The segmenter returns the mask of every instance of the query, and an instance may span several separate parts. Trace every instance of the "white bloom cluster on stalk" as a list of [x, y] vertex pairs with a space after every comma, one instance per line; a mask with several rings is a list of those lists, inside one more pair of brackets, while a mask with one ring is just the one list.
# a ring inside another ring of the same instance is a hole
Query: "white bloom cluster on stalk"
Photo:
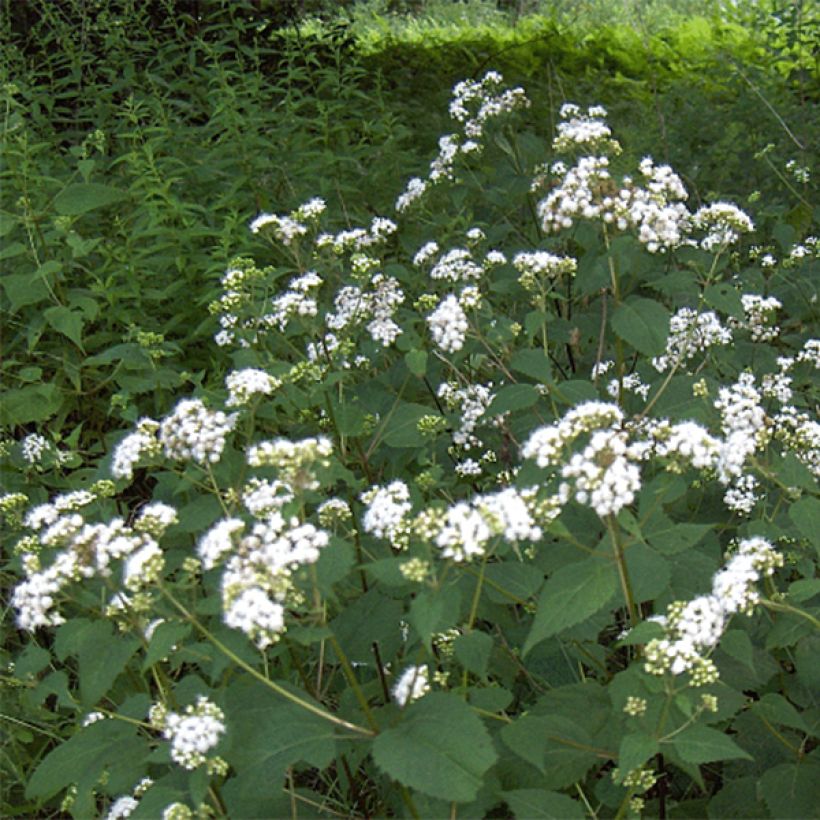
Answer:
[[228, 415], [221, 411], [210, 411], [200, 399], [184, 399], [177, 404], [173, 412], [162, 420], [159, 429], [159, 441], [163, 446], [166, 457], [180, 461], [192, 460], [204, 466], [219, 461], [226, 442], [226, 436], [234, 428], [237, 418], [236, 414]]
[[448, 409], [458, 411], [460, 416], [458, 429], [453, 433], [453, 443], [457, 446], [467, 450], [482, 445], [481, 440], [473, 434], [485, 411], [495, 395], [491, 391], [492, 385], [473, 384], [460, 388], [451, 383], [443, 383], [438, 387], [437, 396], [444, 402]]
[[395, 543], [400, 542], [406, 526], [406, 517], [412, 508], [408, 486], [404, 482], [396, 480], [383, 487], [373, 487], [361, 495], [361, 501], [367, 506], [362, 522], [365, 532], [371, 533], [379, 538], [385, 538]]
[[[95, 577], [111, 577], [111, 562], [123, 560], [123, 584], [133, 591], [144, 589], [155, 580], [163, 565], [163, 557], [157, 541], [176, 520], [176, 512], [168, 505], [156, 503], [147, 506], [131, 528], [120, 517], [105, 523], [87, 523], [82, 515], [72, 510], [78, 502], [77, 493], [71, 493], [58, 497], [51, 503], [37, 506], [26, 515], [25, 524], [32, 532], [23, 542], [22, 557], [26, 578], [13, 589], [11, 603], [17, 614], [19, 628], [32, 631], [42, 627], [57, 626], [65, 621], [58, 608], [60, 594], [70, 584]], [[56, 552], [50, 565], [42, 569], [39, 551], [44, 547]]]
[[483, 267], [474, 261], [470, 250], [463, 248], [454, 248], [441, 255], [430, 271], [430, 277], [435, 280], [445, 280], [454, 283], [480, 279], [484, 272]]
[[361, 252], [385, 243], [391, 235], [397, 231], [397, 224], [388, 218], [376, 216], [371, 221], [369, 228], [354, 228], [341, 231], [336, 234], [322, 234], [316, 238], [316, 248], [321, 249], [328, 249], [339, 255], [349, 252]]
[[137, 423], [136, 430], [124, 438], [115, 448], [112, 459], [111, 472], [115, 478], [132, 478], [134, 465], [143, 457], [157, 456], [161, 451], [161, 447], [156, 435], [160, 427], [159, 423], [149, 418], [143, 418]]
[[287, 247], [291, 247], [299, 238], [307, 234], [309, 224], [316, 221], [327, 208], [323, 199], [313, 198], [288, 215], [276, 215], [268, 213], [260, 213], [250, 224], [251, 233], [265, 232], [270, 231], [277, 240]]
[[318, 305], [317, 300], [313, 292], [323, 284], [322, 278], [313, 271], [309, 272], [294, 278], [289, 282], [288, 289], [272, 300], [273, 311], [264, 315], [263, 321], [266, 325], [276, 328], [280, 331], [284, 331], [291, 319], [295, 317], [312, 317], [318, 314]]
[[602, 106], [598, 105], [587, 108], [583, 113], [578, 105], [571, 103], [564, 103], [559, 110], [559, 115], [562, 121], [557, 126], [558, 135], [552, 142], [553, 150], [559, 153], [567, 153], [574, 150], [595, 151], [605, 150], [614, 153], [620, 153], [621, 148], [617, 141], [613, 139], [611, 131], [605, 120], [608, 111]]
[[450, 294], [443, 299], [432, 313], [426, 318], [434, 343], [442, 350], [447, 353], [455, 353], [464, 346], [469, 325], [466, 315], [456, 295]]
[[345, 330], [349, 332], [352, 328], [368, 320], [367, 329], [373, 340], [378, 342], [384, 347], [389, 347], [403, 331], [393, 318], [396, 310], [404, 301], [405, 297], [397, 279], [378, 273], [371, 277], [365, 286], [351, 285], [342, 287], [335, 296], [334, 309], [325, 316], [325, 323], [331, 330], [338, 331]]
[[219, 758], [212, 758], [209, 754], [218, 744], [226, 730], [225, 717], [222, 710], [204, 696], [199, 696], [195, 704], [187, 706], [183, 714], [168, 711], [156, 704], [150, 711], [149, 718], [153, 727], [163, 732], [163, 736], [170, 742], [170, 753], [173, 760], [185, 769], [192, 770], [204, 764], [210, 764], [209, 769]]
[[768, 541], [760, 537], [752, 537], [739, 542], [736, 551], [722, 569], [714, 575], [711, 593], [686, 602], [677, 602], [669, 606], [666, 615], [655, 618], [664, 628], [666, 635], [662, 638], [654, 639], [646, 645], [644, 653], [646, 671], [654, 675], [691, 673], [694, 686], [716, 681], [719, 673], [708, 655], [718, 644], [730, 617], [737, 613], [749, 614], [760, 599], [757, 584], [761, 578], [772, 575], [777, 567], [783, 566], [783, 558]]
[[737, 242], [741, 234], [750, 232], [754, 230], [754, 225], [748, 215], [731, 203], [718, 202], [702, 207], [693, 215], [692, 222], [695, 227], [706, 232], [706, 236], [701, 240], [700, 245], [704, 250], [713, 251]]
[[441, 181], [454, 178], [457, 157], [480, 153], [483, 149], [482, 141], [487, 123], [494, 119], [529, 106], [529, 102], [522, 88], [502, 89], [503, 78], [498, 72], [490, 71], [480, 81], [468, 80], [460, 82], [453, 88], [453, 98], [450, 104], [450, 114], [461, 126], [460, 132], [442, 136], [439, 140], [439, 153], [431, 163], [427, 179], [415, 177], [409, 181], [405, 190], [397, 199], [396, 210], [401, 214], [422, 198], [430, 187]]
[[392, 690], [393, 698], [399, 706], [403, 707], [408, 703], [423, 697], [430, 690], [428, 670], [426, 666], [408, 666], [395, 683]]
[[23, 458], [30, 464], [36, 464], [40, 462], [43, 456], [51, 445], [44, 436], [36, 433], [28, 434], [22, 441], [21, 450]]
[[226, 379], [226, 386], [229, 392], [227, 406], [243, 406], [249, 403], [254, 395], [269, 395], [276, 389], [281, 386], [281, 382], [262, 370], [254, 368], [246, 368], [230, 372]]
[[756, 342], [771, 341], [777, 338], [781, 329], [774, 324], [777, 310], [782, 309], [782, 303], [774, 297], [764, 297], [754, 294], [742, 294], [741, 299], [745, 316], [743, 321], [730, 319], [730, 325], [748, 330], [752, 340]]
[[534, 252], [520, 252], [512, 259], [512, 264], [520, 272], [519, 283], [528, 291], [534, 290], [543, 279], [558, 278], [565, 275], [574, 276], [577, 270], [577, 261], [570, 257], [560, 256], [544, 251], [536, 251]]
[[247, 451], [247, 463], [253, 467], [275, 467], [279, 472], [280, 479], [290, 486], [293, 490], [317, 489], [319, 485], [314, 472], [316, 467], [327, 467], [332, 451], [332, 443], [326, 436], [308, 438], [297, 441], [281, 438], [271, 441], [265, 441], [252, 445]]
[[712, 311], [700, 312], [688, 307], [679, 308], [671, 318], [665, 353], [652, 359], [652, 364], [660, 373], [671, 367], [683, 363], [714, 346], [728, 345], [732, 339], [732, 331], [723, 326], [716, 314]]

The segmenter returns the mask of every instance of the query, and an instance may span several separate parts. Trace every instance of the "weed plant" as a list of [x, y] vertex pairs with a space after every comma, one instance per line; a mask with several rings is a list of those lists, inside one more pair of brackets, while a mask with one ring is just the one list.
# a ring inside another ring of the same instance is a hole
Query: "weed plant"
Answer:
[[[816, 328], [818, 249], [809, 136], [813, 102], [801, 46], [777, 69], [737, 45], [735, 78], [721, 77], [697, 22], [636, 52], [628, 29], [609, 29], [580, 53], [553, 28], [555, 58], [531, 99], [490, 72], [458, 85], [447, 116], [431, 111], [442, 79], [500, 54], [500, 36], [481, 55], [455, 48], [413, 86], [404, 75], [395, 41], [367, 55], [346, 25], [301, 31], [228, 2], [211, 15], [161, 15], [162, 4], [42, 4], [24, 37], [7, 10], [3, 88], [3, 310], [2, 580], [9, 592], [3, 629], [3, 815], [78, 817], [340, 816], [811, 816], [817, 801], [818, 559]], [[539, 51], [516, 48], [518, 73], [535, 72]], [[592, 106], [594, 86], [615, 111]], [[686, 74], [683, 43], [698, 71]]]

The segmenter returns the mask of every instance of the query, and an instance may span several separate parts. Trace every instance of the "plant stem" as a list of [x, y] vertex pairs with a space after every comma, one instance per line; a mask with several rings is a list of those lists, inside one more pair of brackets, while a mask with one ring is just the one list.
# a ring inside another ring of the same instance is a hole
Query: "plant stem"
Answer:
[[634, 628], [640, 622], [640, 618], [638, 614], [630, 581], [623, 551], [618, 535], [617, 524], [612, 515], [606, 518], [607, 527], [610, 535], [622, 590], [629, 614], [630, 620]]
[[304, 709], [334, 724], [349, 730], [372, 737], [376, 732], [337, 717], [320, 706], [303, 699], [283, 687], [268, 679], [257, 670], [240, 658], [220, 641], [160, 584], [159, 588], [164, 597], [209, 641], [221, 652], [238, 666], [276, 693]]

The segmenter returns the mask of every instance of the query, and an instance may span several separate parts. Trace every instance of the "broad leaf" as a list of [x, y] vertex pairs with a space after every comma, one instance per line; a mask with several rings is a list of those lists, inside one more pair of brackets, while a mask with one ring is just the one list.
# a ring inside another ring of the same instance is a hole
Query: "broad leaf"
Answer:
[[702, 764], [721, 760], [740, 759], [752, 760], [751, 756], [733, 741], [729, 736], [724, 733], [702, 725], [694, 725], [675, 736], [670, 742], [684, 761], [695, 764]]
[[59, 215], [77, 216], [98, 208], [107, 206], [127, 198], [127, 193], [113, 187], [94, 183], [77, 183], [68, 186], [55, 197], [54, 202], [55, 209]]
[[664, 351], [669, 329], [669, 313], [662, 305], [652, 299], [636, 298], [618, 306], [611, 319], [612, 328], [618, 336], [640, 352], [647, 356], [658, 356]]
[[541, 789], [520, 789], [501, 793], [501, 796], [519, 820], [536, 820], [540, 818], [551, 818], [555, 820], [582, 820], [586, 815], [581, 804], [567, 796], [562, 794]]
[[475, 798], [482, 784], [484, 774], [498, 758], [488, 731], [479, 718], [461, 698], [451, 693], [435, 692], [408, 706], [398, 725], [383, 732], [376, 738], [373, 747], [373, 757], [378, 767], [394, 780], [428, 795], [455, 802], [469, 802]]

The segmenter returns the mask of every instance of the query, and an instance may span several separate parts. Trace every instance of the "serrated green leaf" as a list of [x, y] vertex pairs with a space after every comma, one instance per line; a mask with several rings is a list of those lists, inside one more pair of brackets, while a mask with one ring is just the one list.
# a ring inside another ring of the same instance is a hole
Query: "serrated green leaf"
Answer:
[[420, 378], [424, 376], [426, 372], [428, 355], [426, 351], [412, 350], [405, 354], [405, 363], [412, 374]]
[[455, 625], [459, 618], [460, 596], [458, 588], [454, 587], [449, 587], [438, 590], [426, 590], [417, 595], [411, 604], [408, 616], [409, 621], [425, 645], [430, 648], [432, 635], [445, 630]]
[[640, 732], [634, 732], [625, 735], [621, 741], [618, 759], [618, 765], [623, 777], [629, 772], [641, 766], [651, 757], [656, 754], [659, 748], [658, 741], [650, 735]]
[[143, 671], [147, 670], [154, 664], [167, 658], [173, 648], [191, 633], [191, 625], [176, 621], [160, 623], [155, 629], [151, 637], [142, 666]]
[[785, 820], [804, 820], [818, 816], [818, 805], [820, 805], [820, 765], [816, 759], [805, 758], [799, 763], [788, 763], [775, 766], [764, 773], [760, 780], [759, 787], [760, 792], [772, 817]]
[[730, 284], [725, 282], [721, 282], [707, 287], [704, 292], [704, 297], [707, 304], [723, 313], [738, 319], [744, 319], [744, 312], [740, 293], [737, 288]]
[[512, 356], [509, 365], [512, 370], [523, 374], [542, 384], [550, 384], [552, 380], [552, 369], [550, 359], [542, 350], [534, 349], [526, 349], [515, 352]]
[[789, 516], [801, 534], [813, 544], [819, 555], [820, 553], [820, 500], [812, 497], [806, 496], [791, 506], [789, 510]]
[[527, 638], [523, 651], [524, 656], [541, 641], [569, 627], [582, 622], [605, 606], [613, 596], [618, 584], [613, 564], [596, 556], [559, 568], [547, 581], [541, 592], [532, 628]]
[[688, 763], [701, 764], [724, 760], [739, 759], [752, 760], [752, 757], [739, 746], [726, 734], [717, 730], [701, 725], [694, 725], [684, 730], [679, 734], [673, 737], [670, 742], [682, 759]]
[[501, 796], [513, 812], [517, 820], [535, 820], [539, 818], [550, 818], [554, 820], [582, 820], [586, 814], [581, 804], [567, 796], [562, 794], [541, 789], [520, 789], [501, 793]]
[[488, 416], [492, 416], [524, 409], [537, 403], [540, 395], [533, 386], [528, 384], [514, 384], [503, 387], [498, 391], [485, 412]]
[[136, 757], [147, 758], [148, 746], [139, 736], [137, 726], [113, 719], [107, 719], [95, 722], [81, 729], [67, 741], [54, 748], [40, 763], [27, 783], [26, 797], [46, 799], [89, 774], [98, 776], [107, 765], [125, 757], [132, 759]]
[[461, 635], [455, 640], [453, 646], [456, 659], [470, 672], [482, 678], [486, 675], [488, 664], [493, 645], [493, 640], [488, 634], [478, 631], [474, 631]]
[[76, 346], [82, 349], [82, 332], [84, 324], [84, 317], [82, 313], [78, 311], [73, 311], [66, 307], [62, 306], [55, 306], [44, 311], [44, 315], [49, 325], [72, 341]]
[[612, 316], [611, 325], [617, 335], [637, 350], [647, 356], [657, 356], [664, 352], [668, 334], [670, 314], [661, 304], [653, 300], [642, 298], [635, 298], [619, 306]]
[[424, 443], [424, 437], [419, 431], [417, 425], [421, 418], [434, 412], [431, 408], [420, 404], [402, 403], [390, 417], [386, 425], [383, 437], [384, 442], [389, 446], [398, 448], [417, 447]]
[[68, 186], [55, 197], [54, 202], [55, 209], [59, 215], [76, 216], [81, 215], [95, 209], [107, 206], [123, 200], [127, 197], [127, 193], [123, 191], [113, 187], [96, 183], [76, 183]]
[[752, 711], [767, 722], [781, 724], [805, 733], [809, 731], [804, 719], [791, 703], [780, 694], [770, 692], [762, 696], [760, 700], [752, 704]]
[[450, 693], [434, 692], [408, 706], [399, 724], [380, 733], [373, 744], [373, 757], [376, 764], [385, 774], [404, 785], [431, 796], [454, 802], [468, 802], [474, 799], [482, 785], [484, 775], [497, 759], [490, 735], [479, 718], [460, 697]]

